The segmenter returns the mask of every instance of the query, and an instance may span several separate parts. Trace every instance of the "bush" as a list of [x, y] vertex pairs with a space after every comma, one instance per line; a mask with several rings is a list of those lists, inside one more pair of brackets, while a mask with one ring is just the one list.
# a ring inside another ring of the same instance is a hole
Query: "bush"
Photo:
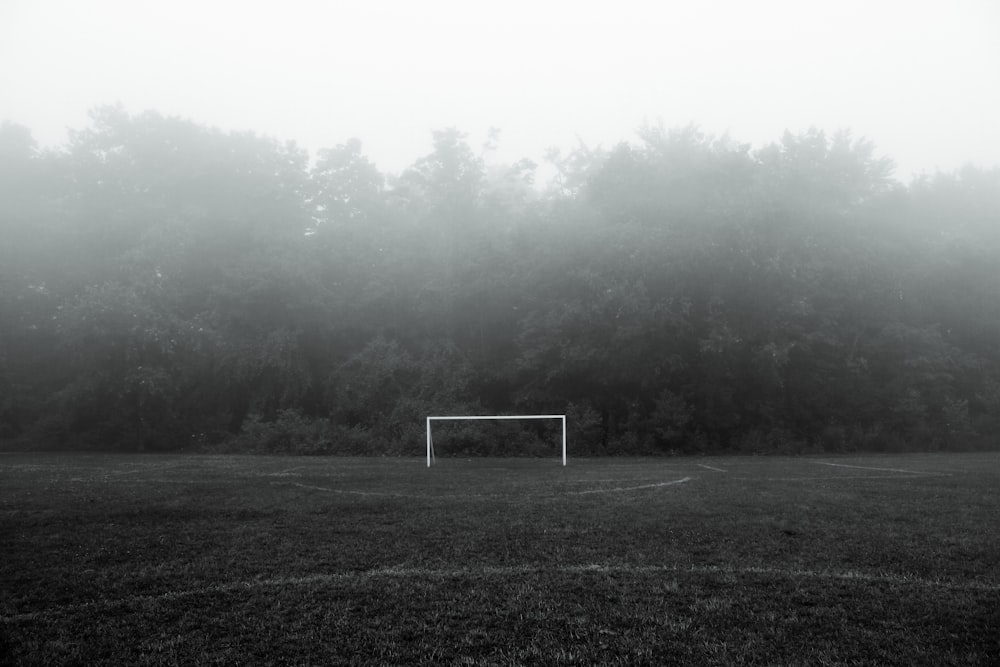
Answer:
[[844, 452], [847, 447], [847, 433], [844, 427], [837, 425], [828, 425], [821, 432], [819, 439], [820, 450], [823, 452], [837, 453]]
[[795, 455], [805, 453], [812, 453], [815, 449], [808, 446], [807, 443], [798, 438], [788, 429], [776, 427], [766, 430], [759, 428], [751, 429], [735, 438], [733, 443], [735, 451], [742, 454], [763, 455], [769, 454], [786, 455]]
[[600, 413], [588, 403], [569, 403], [566, 408], [567, 432], [568, 448], [574, 456], [584, 456], [600, 454], [602, 450], [602, 425]]
[[358, 425], [350, 426], [334, 424], [329, 427], [330, 448], [326, 453], [337, 455], [362, 456], [366, 455], [389, 454], [392, 449], [391, 441], [381, 435], [366, 427]]
[[281, 410], [273, 420], [264, 420], [258, 415], [250, 415], [245, 421], [240, 433], [222, 447], [241, 452], [263, 454], [323, 454], [330, 453], [333, 447], [328, 419], [310, 419], [293, 410]]
[[608, 453], [612, 455], [632, 455], [647, 456], [655, 454], [656, 450], [654, 446], [653, 438], [651, 434], [641, 434], [633, 430], [626, 430], [609, 439], [608, 444]]
[[694, 417], [694, 409], [683, 397], [668, 390], [664, 390], [656, 399], [652, 414], [650, 416], [649, 423], [660, 442], [668, 447], [673, 447], [682, 441]]

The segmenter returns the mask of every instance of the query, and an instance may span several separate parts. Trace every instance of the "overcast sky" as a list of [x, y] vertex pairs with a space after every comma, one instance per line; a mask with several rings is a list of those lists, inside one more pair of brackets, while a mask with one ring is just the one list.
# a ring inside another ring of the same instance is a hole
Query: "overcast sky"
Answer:
[[879, 152], [895, 159], [901, 180], [920, 170], [955, 169], [967, 161], [989, 167], [1000, 163], [1000, 6], [996, 0], [834, 0], [575, 1], [371, 0], [236, 2], [205, 0], [0, 0], [0, 118], [28, 126], [42, 145], [57, 145], [66, 140], [66, 128], [85, 127], [90, 107], [120, 102], [133, 114], [149, 108], [225, 129], [252, 130], [298, 143], [312, 152], [359, 137], [366, 153], [383, 171], [396, 172], [430, 150], [430, 130], [456, 126], [478, 146], [491, 126], [502, 129], [500, 159], [540, 158], [547, 145], [573, 146], [577, 136], [592, 146], [634, 139], [633, 130], [646, 120], [672, 127], [694, 122], [709, 134], [725, 134], [757, 146], [813, 125], [829, 131], [844, 127], [875, 142]]

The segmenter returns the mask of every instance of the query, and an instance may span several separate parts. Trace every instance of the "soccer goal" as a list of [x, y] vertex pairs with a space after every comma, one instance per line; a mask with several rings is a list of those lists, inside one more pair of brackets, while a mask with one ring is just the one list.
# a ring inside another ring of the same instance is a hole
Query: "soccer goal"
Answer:
[[431, 466], [435, 459], [432, 435], [432, 425], [434, 421], [492, 420], [522, 420], [557, 419], [561, 421], [562, 466], [567, 464], [567, 442], [566, 415], [482, 415], [460, 416], [428, 416], [426, 420], [427, 466]]

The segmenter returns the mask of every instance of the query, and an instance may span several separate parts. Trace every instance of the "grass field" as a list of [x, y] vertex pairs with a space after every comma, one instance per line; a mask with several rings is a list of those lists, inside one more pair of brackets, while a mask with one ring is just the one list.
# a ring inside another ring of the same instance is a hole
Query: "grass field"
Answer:
[[783, 458], [571, 459], [568, 467], [542, 460], [443, 460], [429, 470], [422, 459], [364, 459], [192, 456], [0, 455], [0, 664], [496, 664], [803, 664], [1000, 665], [1000, 454], [974, 454]]

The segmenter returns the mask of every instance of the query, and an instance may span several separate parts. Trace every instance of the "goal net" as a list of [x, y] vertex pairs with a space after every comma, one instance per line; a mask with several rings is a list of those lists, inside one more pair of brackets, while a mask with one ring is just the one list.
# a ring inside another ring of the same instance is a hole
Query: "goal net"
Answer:
[[454, 416], [427, 416], [426, 421], [427, 464], [429, 468], [435, 460], [432, 433], [432, 424], [437, 421], [454, 421], [511, 420], [559, 420], [561, 424], [561, 439], [562, 465], [565, 466], [567, 462], [567, 446], [566, 415], [476, 415]]

